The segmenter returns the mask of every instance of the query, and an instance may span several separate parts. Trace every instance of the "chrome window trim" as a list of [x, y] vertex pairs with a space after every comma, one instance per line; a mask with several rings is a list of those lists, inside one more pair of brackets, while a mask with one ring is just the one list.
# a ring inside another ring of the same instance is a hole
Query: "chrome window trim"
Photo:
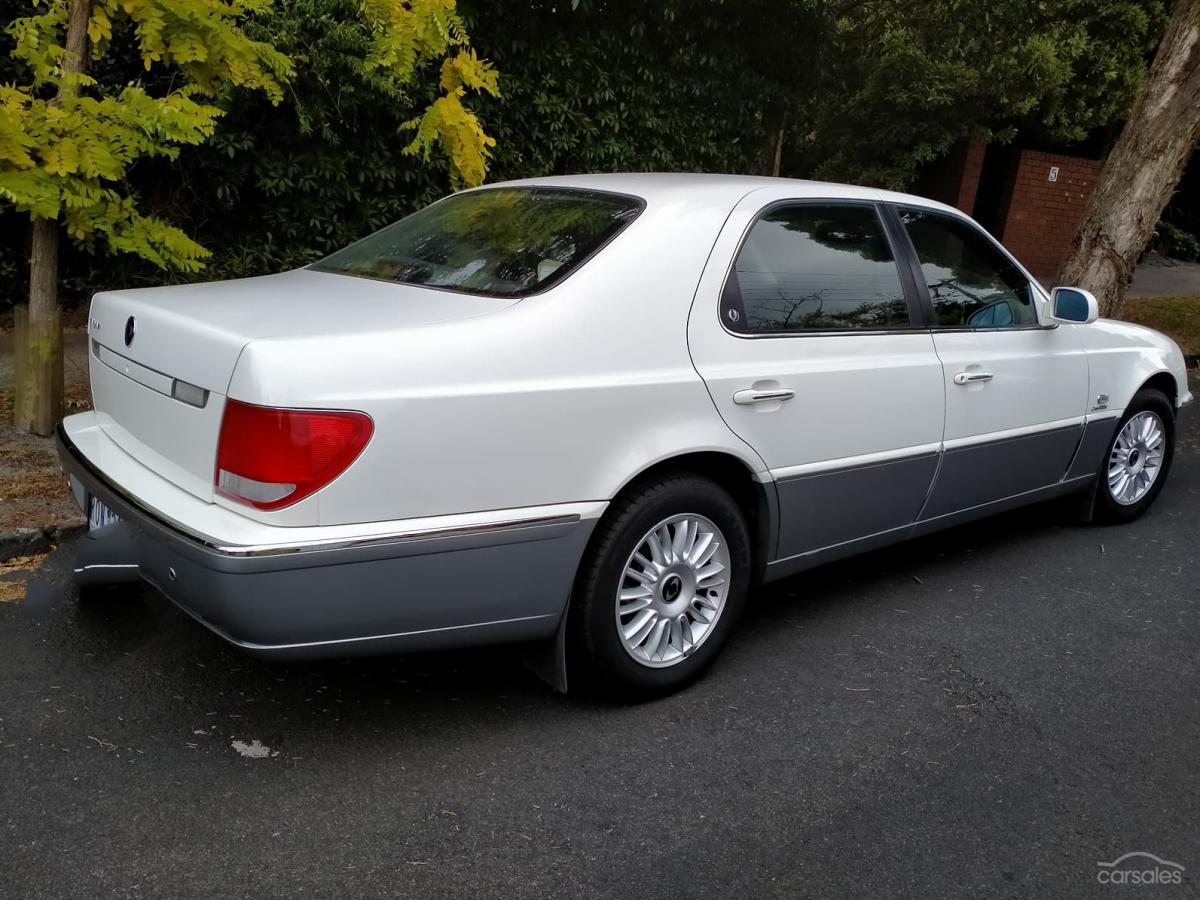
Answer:
[[[883, 205], [890, 208], [899, 221], [899, 215], [902, 210], [909, 209], [921, 210], [930, 214], [959, 221], [994, 247], [1025, 277], [1032, 293], [1042, 302], [1031, 303], [1038, 324], [984, 328], [975, 328], [964, 326], [938, 326], [932, 323], [928, 329], [932, 333], [959, 333], [1052, 330], [1060, 327], [1058, 322], [1044, 320], [1042, 306], [1049, 301], [1049, 295], [1030, 271], [1017, 260], [1000, 241], [961, 211], [951, 207], [945, 208], [929, 206], [918, 203], [887, 201]], [[920, 265], [920, 261], [906, 228], [900, 221], [900, 231], [904, 234], [907, 254]], [[932, 314], [932, 302], [928, 293], [928, 285], [922, 281], [918, 283], [918, 291], [924, 291], [922, 301], [927, 315]]]
[[725, 269], [717, 296], [716, 317], [723, 331], [736, 338], [754, 340], [768, 338], [823, 337], [843, 335], [903, 335], [927, 333], [928, 329], [923, 324], [911, 321], [913, 310], [909, 307], [910, 326], [906, 328], [868, 329], [805, 330], [755, 333], [739, 333], [728, 328], [722, 314], [723, 298], [725, 287], [733, 273], [736, 262], [753, 228], [764, 215], [777, 208], [788, 206], [814, 205], [863, 206], [872, 208], [893, 256], [906, 305], [910, 305], [908, 290], [900, 266], [899, 249], [883, 215], [884, 204], [877, 200], [842, 198], [805, 197], [775, 200], [768, 203], [756, 211], [741, 233], [734, 253]]

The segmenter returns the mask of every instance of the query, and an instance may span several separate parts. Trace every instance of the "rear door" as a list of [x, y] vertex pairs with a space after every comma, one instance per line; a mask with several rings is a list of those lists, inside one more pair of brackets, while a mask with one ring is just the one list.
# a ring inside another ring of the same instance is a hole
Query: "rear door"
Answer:
[[913, 267], [933, 328], [933, 340], [944, 369], [946, 408], [944, 459], [921, 521], [975, 508], [1057, 483], [1065, 477], [1080, 439], [1087, 406], [1088, 361], [1075, 329], [1040, 322], [1040, 293], [1029, 277], [994, 240], [966, 217], [931, 209], [896, 207], [894, 213], [915, 257]]
[[943, 374], [908, 271], [899, 267], [891, 235], [874, 200], [792, 200], [775, 188], [750, 194], [735, 210], [717, 242], [702, 279], [689, 323], [689, 343], [695, 364], [727, 425], [761, 455], [776, 480], [780, 505], [780, 532], [776, 559], [791, 558], [876, 535], [885, 536], [909, 527], [923, 504], [936, 469], [944, 416]]

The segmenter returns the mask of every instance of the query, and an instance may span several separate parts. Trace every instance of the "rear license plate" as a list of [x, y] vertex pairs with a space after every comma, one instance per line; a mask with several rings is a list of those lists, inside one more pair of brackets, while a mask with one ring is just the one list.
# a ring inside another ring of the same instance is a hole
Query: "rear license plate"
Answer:
[[89, 500], [89, 531], [95, 531], [120, 521], [119, 516], [109, 509], [97, 498], [93, 496]]

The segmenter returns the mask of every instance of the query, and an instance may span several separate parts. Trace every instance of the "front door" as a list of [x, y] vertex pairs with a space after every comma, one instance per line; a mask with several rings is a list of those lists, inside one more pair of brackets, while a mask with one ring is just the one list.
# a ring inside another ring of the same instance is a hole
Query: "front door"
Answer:
[[1087, 407], [1088, 361], [1074, 326], [1043, 325], [1039, 320], [1037, 288], [999, 246], [964, 217], [925, 209], [897, 209], [897, 214], [921, 268], [921, 285], [928, 295], [934, 321], [933, 340], [944, 369], [946, 408], [944, 458], [932, 493], [921, 517], [923, 521], [971, 509], [1058, 483], [1065, 477], [1080, 439]]
[[689, 342], [694, 362], [726, 424], [761, 455], [776, 480], [780, 505], [780, 535], [775, 559], [780, 561], [871, 536], [886, 537], [909, 527], [922, 507], [937, 467], [944, 412], [942, 369], [911, 281], [906, 285], [875, 202], [788, 200], [775, 188], [751, 193], [735, 211], [717, 243], [699, 288], [689, 323]]

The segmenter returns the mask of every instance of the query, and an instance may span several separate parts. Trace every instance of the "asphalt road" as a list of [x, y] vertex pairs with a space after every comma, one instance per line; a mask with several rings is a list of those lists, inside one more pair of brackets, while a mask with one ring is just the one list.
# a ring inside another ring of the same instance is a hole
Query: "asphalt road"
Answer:
[[[631, 708], [557, 695], [526, 672], [511, 649], [300, 666], [263, 663], [239, 656], [147, 589], [126, 589], [81, 604], [64, 582], [72, 548], [59, 549], [25, 604], [0, 604], [0, 894], [8, 896], [184, 896], [727, 897], [1194, 896], [1200, 879], [1200, 712], [1197, 667], [1200, 632], [1200, 423], [1191, 422], [1158, 506], [1133, 526], [1099, 529], [1070, 524], [1058, 506], [1038, 507], [818, 570], [760, 592], [721, 661], [700, 684], [678, 696]], [[1124, 887], [1098, 884], [1098, 864], [1131, 851], [1146, 851], [1185, 867], [1182, 884]]]

